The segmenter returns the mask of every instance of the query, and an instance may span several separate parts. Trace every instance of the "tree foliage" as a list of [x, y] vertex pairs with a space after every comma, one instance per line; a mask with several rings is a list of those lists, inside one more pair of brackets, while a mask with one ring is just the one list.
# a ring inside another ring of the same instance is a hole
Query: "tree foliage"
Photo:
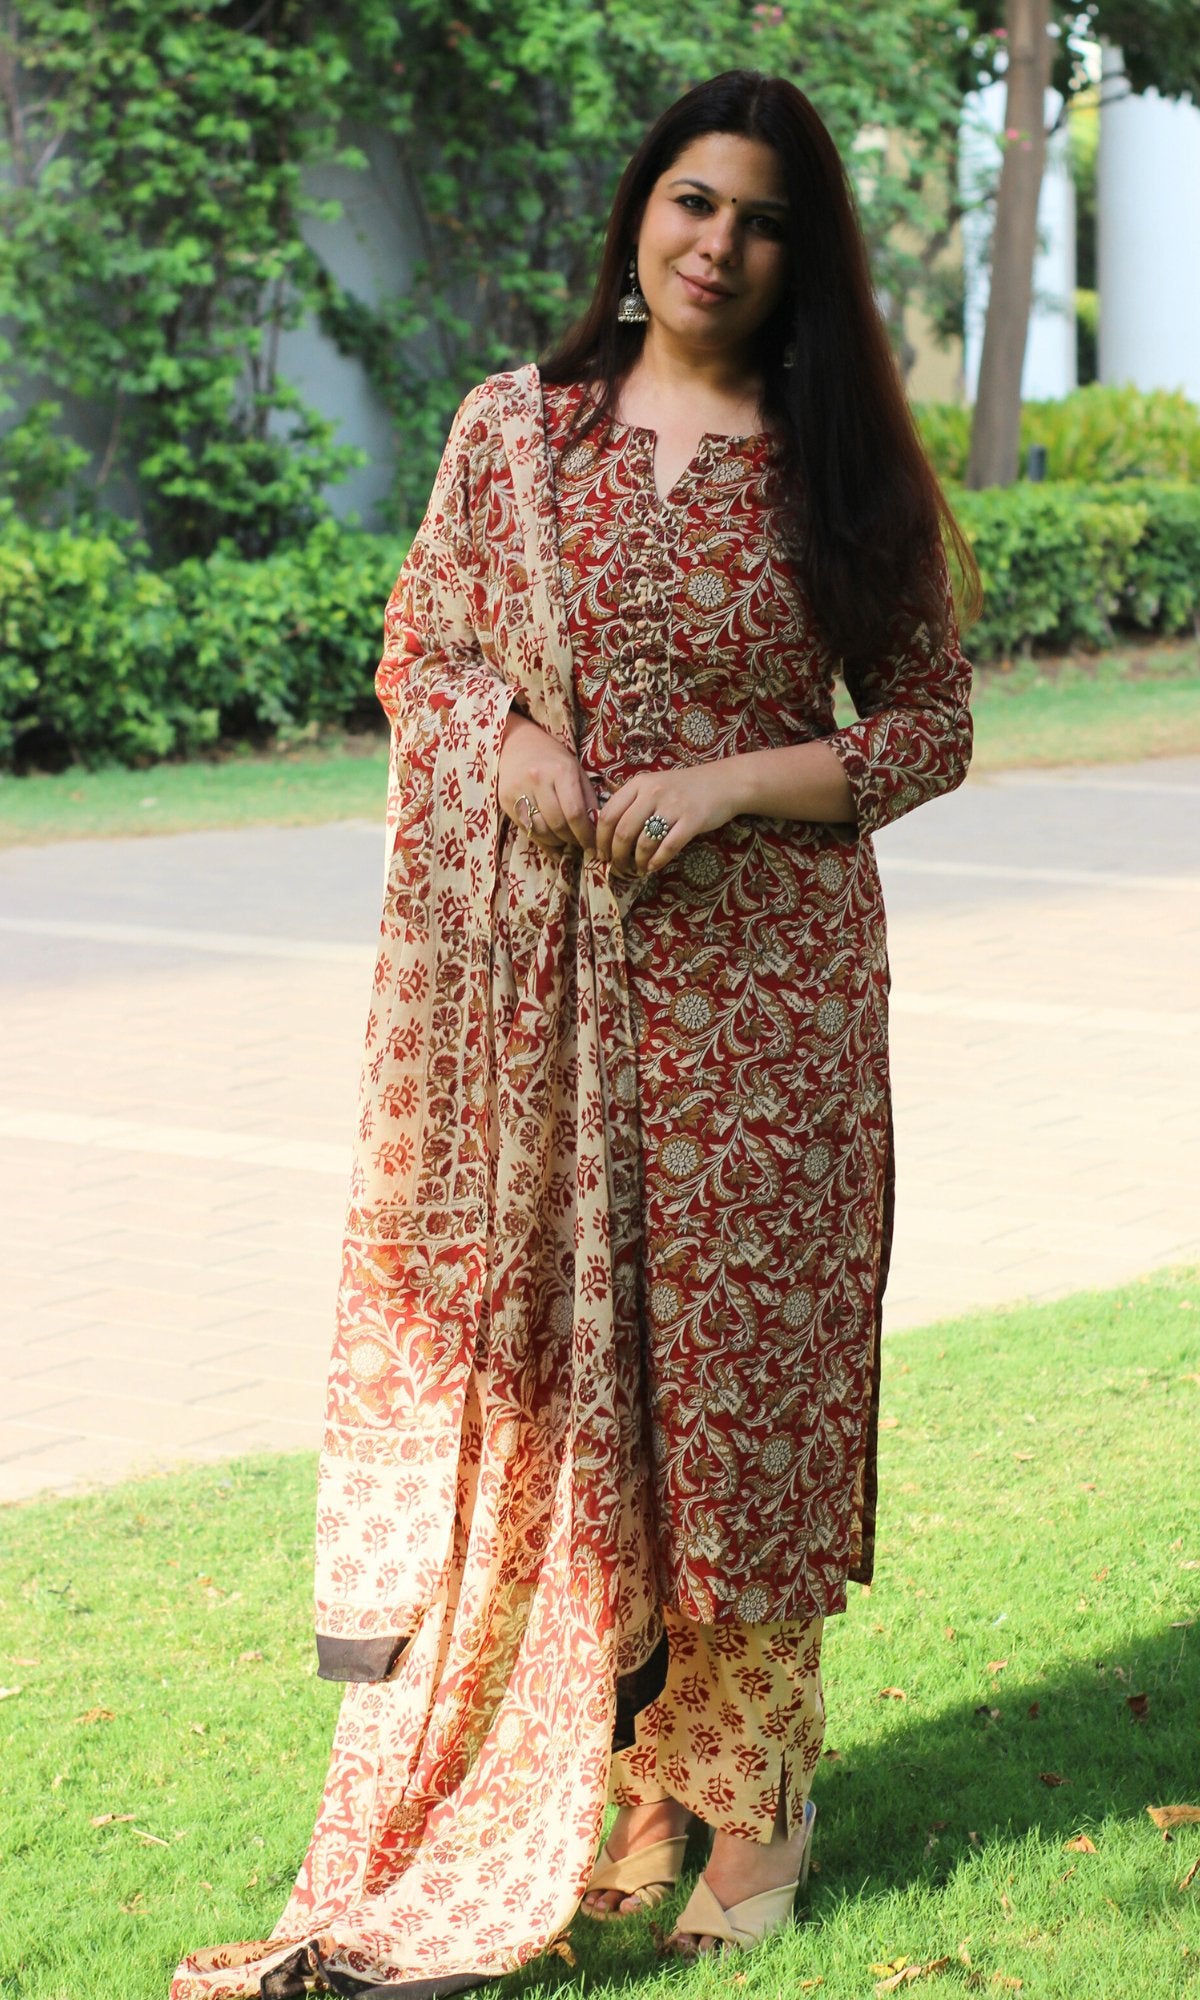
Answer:
[[[33, 378], [44, 393], [4, 440], [3, 467], [10, 492], [27, 507], [48, 503], [57, 485], [130, 509], [164, 556], [210, 547], [225, 535], [250, 553], [305, 528], [318, 514], [320, 489], [349, 458], [331, 443], [330, 427], [302, 408], [276, 368], [277, 335], [301, 315], [316, 276], [300, 232], [305, 161], [337, 152], [337, 105], [349, 67], [342, 41], [296, 0], [222, 4], [222, 0], [7, 0], [0, 7], [0, 222], [0, 321], [7, 329], [0, 379], [9, 400], [19, 380]], [[92, 453], [53, 440], [65, 414], [79, 426], [83, 407]]]
[[462, 0], [452, 19], [438, 0], [412, 0], [401, 12], [388, 0], [357, 16], [372, 59], [359, 74], [358, 115], [389, 130], [402, 168], [420, 246], [420, 261], [404, 294], [378, 303], [352, 298], [329, 280], [323, 320], [339, 341], [361, 353], [405, 429], [401, 502], [410, 514], [428, 487], [431, 460], [463, 388], [486, 372], [543, 350], [587, 299], [604, 219], [621, 167], [649, 122], [682, 89], [725, 68], [752, 66], [788, 74], [813, 99], [853, 168], [884, 302], [898, 335], [905, 302], [927, 278], [946, 226], [947, 171], [960, 111], [957, 72], [970, 23], [954, 0], [786, 0], [772, 5], [740, 0], [683, 0], [670, 10], [625, 0], [598, 9], [588, 0]]
[[[279, 375], [279, 335], [313, 309], [343, 349], [359, 357], [400, 428], [398, 511], [410, 518], [420, 506], [454, 405], [471, 380], [543, 349], [585, 301], [605, 211], [620, 167], [645, 126], [678, 91], [721, 68], [750, 65], [789, 74], [811, 95], [852, 166], [886, 311], [900, 346], [905, 305], [916, 297], [941, 309], [939, 259], [957, 216], [953, 169], [961, 93], [996, 71], [1004, 0], [680, 0], [670, 9], [648, 0], [456, 0], [304, 0], [0, 0], [0, 411], [0, 491], [34, 519], [130, 514], [164, 562], [229, 541], [249, 555], [304, 536], [322, 510], [324, 489], [355, 459]], [[362, 166], [344, 134], [368, 128], [389, 147], [417, 264], [385, 297], [355, 297], [305, 243], [305, 218], [337, 211], [306, 196], [306, 170], [333, 161]], [[1200, 90], [1192, 0], [1090, 0], [1062, 11], [1055, 80], [1070, 90], [1079, 72], [1077, 32], [1090, 25], [1122, 43], [1133, 84]]]
[[[1197, 33], [1196, 0], [1056, 0], [1051, 10], [1057, 44], [1050, 84], [1067, 99], [1088, 88], [1091, 80], [1084, 55], [1085, 45], [1104, 39], [1122, 51], [1125, 75], [1134, 91], [1154, 88], [1167, 97], [1190, 95], [1200, 102], [1200, 37]], [[959, 79], [962, 90], [973, 89], [978, 81], [991, 81], [1004, 72], [1007, 0], [963, 0], [974, 33], [964, 50]]]
[[[885, 302], [898, 328], [904, 303], [932, 263], [958, 109], [957, 68], [969, 27], [956, 0], [682, 0], [670, 11], [638, 0], [460, 0], [456, 15], [434, 0], [78, 0], [0, 0], [0, 110], [2, 114], [0, 317], [11, 329], [6, 378], [39, 377], [41, 397], [0, 447], [0, 472], [27, 507], [46, 506], [65, 489], [132, 507], [164, 558], [232, 539], [248, 552], [304, 531], [322, 486], [347, 460], [278, 376], [277, 335], [312, 305], [343, 349], [358, 355], [401, 426], [400, 501], [407, 514], [420, 505], [454, 404], [472, 379], [541, 350], [583, 304], [614, 180], [644, 127], [680, 89], [722, 68], [749, 65], [787, 72], [811, 95], [854, 165]], [[353, 297], [303, 241], [305, 166], [355, 156], [338, 143], [349, 121], [388, 136], [418, 254], [412, 277], [382, 300]], [[81, 438], [80, 406], [99, 412], [100, 437]], [[86, 469], [63, 429], [93, 446]]]
[[1125, 73], [1133, 90], [1142, 91], [1152, 87], [1168, 98], [1188, 95], [1200, 103], [1200, 27], [1195, 0], [1089, 0], [1083, 11], [1093, 38], [1103, 37], [1122, 50]]

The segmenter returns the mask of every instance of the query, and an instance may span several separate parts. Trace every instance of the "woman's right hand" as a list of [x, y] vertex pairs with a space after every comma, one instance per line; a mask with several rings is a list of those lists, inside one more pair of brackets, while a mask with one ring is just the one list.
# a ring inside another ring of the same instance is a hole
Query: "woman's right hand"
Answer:
[[595, 821], [599, 806], [593, 787], [573, 754], [518, 710], [509, 711], [499, 762], [498, 794], [501, 810], [544, 847], [555, 852], [573, 844], [592, 854], [596, 848]]

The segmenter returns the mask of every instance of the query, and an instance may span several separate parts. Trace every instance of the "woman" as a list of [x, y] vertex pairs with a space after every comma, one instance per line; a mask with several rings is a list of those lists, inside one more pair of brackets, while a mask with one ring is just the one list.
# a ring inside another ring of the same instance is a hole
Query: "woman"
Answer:
[[[486, 382], [459, 411], [427, 515], [391, 600], [378, 687], [394, 728], [389, 860], [321, 1472], [317, 1606], [321, 1671], [349, 1686], [310, 1854], [272, 1941], [197, 1954], [176, 1974], [175, 2000], [308, 1991], [456, 1992], [533, 1957], [584, 1907], [607, 1919], [653, 1905], [677, 1878], [692, 1816], [713, 1828], [712, 1854], [672, 1937], [681, 1954], [752, 1942], [788, 1917], [811, 1841], [810, 1777], [821, 1748], [821, 1623], [871, 1571], [879, 1333], [891, 1214], [884, 921], [870, 831], [962, 779], [969, 754], [968, 671], [957, 645], [940, 529], [974, 570], [918, 446], [872, 296], [864, 248], [837, 153], [808, 101], [787, 82], [736, 71], [692, 90], [653, 127], [620, 182], [592, 309], [544, 366]], [[832, 683], [840, 661], [861, 719], [835, 727]], [[608, 1787], [621, 1811], [596, 1861]]]

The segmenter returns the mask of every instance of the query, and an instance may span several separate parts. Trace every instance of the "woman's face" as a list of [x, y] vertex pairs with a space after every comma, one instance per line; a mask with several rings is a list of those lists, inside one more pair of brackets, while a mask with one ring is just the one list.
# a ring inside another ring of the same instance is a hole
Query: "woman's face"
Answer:
[[654, 323], [681, 341], [711, 350], [744, 346], [773, 311], [788, 283], [787, 200], [779, 157], [765, 142], [731, 134], [711, 133], [691, 143], [656, 181], [646, 204], [636, 246], [638, 276]]

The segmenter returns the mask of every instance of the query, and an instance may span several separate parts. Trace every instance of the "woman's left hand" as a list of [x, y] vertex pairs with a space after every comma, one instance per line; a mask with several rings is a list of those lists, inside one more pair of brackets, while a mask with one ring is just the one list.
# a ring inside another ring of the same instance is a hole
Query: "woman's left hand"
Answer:
[[[696, 836], [719, 829], [745, 808], [737, 779], [737, 757], [715, 760], [694, 766], [639, 773], [614, 792], [601, 809], [596, 826], [597, 858], [609, 863], [616, 875], [653, 875], [674, 860]], [[658, 840], [645, 832], [645, 824], [656, 815], [667, 823], [668, 831]]]

